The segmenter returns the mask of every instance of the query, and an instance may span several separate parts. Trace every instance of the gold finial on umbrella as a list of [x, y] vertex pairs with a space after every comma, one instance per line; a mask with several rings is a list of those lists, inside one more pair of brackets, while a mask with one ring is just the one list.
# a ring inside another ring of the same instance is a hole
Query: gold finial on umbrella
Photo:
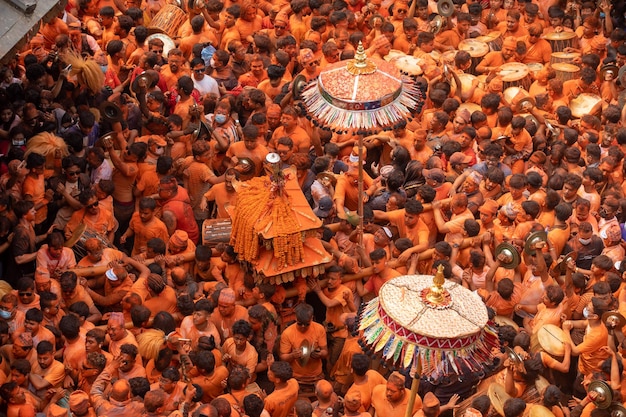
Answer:
[[444, 292], [443, 285], [445, 281], [443, 273], [443, 265], [439, 265], [435, 276], [433, 280], [433, 285], [430, 289], [427, 295], [427, 300], [434, 304], [439, 304], [443, 303], [444, 299]]
[[370, 74], [376, 71], [377, 67], [374, 62], [368, 60], [366, 55], [365, 50], [361, 41], [359, 41], [359, 44], [355, 53], [355, 58], [347, 63], [346, 67], [349, 73], [353, 75], [357, 75]]

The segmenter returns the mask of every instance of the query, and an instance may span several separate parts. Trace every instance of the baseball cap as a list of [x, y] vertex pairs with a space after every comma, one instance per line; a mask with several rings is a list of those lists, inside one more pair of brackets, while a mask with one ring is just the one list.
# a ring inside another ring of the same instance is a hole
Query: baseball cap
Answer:
[[495, 200], [491, 199], [486, 199], [483, 203], [479, 209], [479, 212], [485, 214], [491, 214], [493, 215], [497, 213], [498, 209], [498, 204]]
[[315, 215], [320, 218], [324, 218], [328, 217], [333, 206], [333, 202], [331, 198], [327, 196], [323, 196], [319, 201], [318, 206], [314, 211]]
[[449, 164], [469, 164], [472, 160], [472, 156], [464, 154], [465, 153], [459, 152], [455, 152], [450, 158], [449, 162], [451, 163]]
[[439, 168], [434, 168], [432, 169], [423, 169], [423, 176], [427, 179], [431, 179], [439, 183], [443, 183], [445, 180], [445, 174], [443, 170]]

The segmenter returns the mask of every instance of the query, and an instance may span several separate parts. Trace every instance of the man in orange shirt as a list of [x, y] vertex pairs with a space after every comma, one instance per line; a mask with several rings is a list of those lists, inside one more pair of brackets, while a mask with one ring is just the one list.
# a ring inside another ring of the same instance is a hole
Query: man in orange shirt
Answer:
[[452, 216], [449, 221], [446, 221], [443, 216], [440, 209], [442, 205], [440, 201], [435, 201], [432, 203], [434, 218], [438, 228], [439, 232], [446, 235], [445, 241], [449, 242], [453, 242], [464, 237], [463, 234], [465, 220], [474, 218], [473, 214], [468, 208], [468, 200], [466, 194], [457, 194], [452, 197], [450, 205]]
[[512, 37], [507, 37], [503, 43], [502, 50], [489, 52], [477, 66], [475, 71], [480, 74], [491, 73], [497, 71], [500, 66], [506, 63], [514, 61], [515, 57], [515, 52], [517, 47], [517, 43], [516, 39]]
[[162, 276], [154, 273], [150, 273], [145, 281], [149, 296], [144, 302], [143, 305], [151, 311], [151, 318], [161, 311], [165, 311], [173, 315], [178, 312], [176, 294], [173, 288], [168, 286]]
[[[250, 123], [243, 127], [243, 141], [232, 143], [227, 150], [225, 163], [231, 167], [235, 167], [245, 179], [250, 179], [251, 177], [260, 175], [263, 169], [262, 165], [269, 151], [266, 147], [258, 142], [259, 130], [255, 125]], [[243, 158], [249, 158], [253, 163], [253, 167], [246, 168], [239, 162]]]
[[169, 238], [169, 234], [166, 225], [160, 219], [155, 216], [156, 202], [153, 198], [145, 197], [140, 200], [139, 207], [139, 211], [134, 213], [127, 230], [120, 238], [120, 243], [124, 245], [129, 237], [134, 236], [134, 240], [132, 256], [136, 256], [147, 251], [147, 242], [153, 238], [159, 238], [166, 242]]
[[250, 61], [250, 71], [244, 74], [239, 77], [239, 82], [242, 87], [250, 86], [251, 87], [257, 88], [260, 82], [268, 79], [267, 71], [264, 67], [263, 58], [257, 54], [253, 55]]
[[468, 37], [468, 33], [471, 23], [471, 18], [469, 14], [465, 13], [459, 13], [457, 16], [457, 24], [453, 29], [447, 30], [437, 35], [434, 42], [435, 48], [442, 52], [456, 50], [460, 42]]
[[228, 168], [224, 175], [225, 182], [216, 184], [207, 192], [204, 195], [205, 202], [200, 207], [206, 209], [207, 201], [215, 201], [216, 208], [217, 212], [216, 219], [229, 219], [230, 215], [227, 210], [231, 206], [236, 205], [237, 194], [233, 184], [233, 182], [238, 180], [239, 174], [234, 168]]
[[190, 198], [195, 220], [200, 225], [208, 217], [208, 213], [202, 209], [201, 204], [204, 195], [212, 185], [214, 185], [221, 181], [221, 178], [216, 176], [209, 166], [211, 160], [212, 154], [208, 141], [198, 140], [192, 144], [193, 161], [184, 172], [185, 180], [185, 187], [188, 191]]
[[167, 227], [169, 234], [173, 236], [176, 231], [184, 231], [191, 243], [195, 244], [200, 238], [198, 225], [195, 220], [190, 202], [189, 196], [185, 188], [179, 187], [176, 179], [172, 176], [165, 176], [160, 180], [159, 191], [160, 202], [162, 209], [161, 219]]
[[[599, 372], [602, 363], [609, 355], [605, 349], [608, 342], [608, 331], [602, 320], [602, 316], [605, 312], [610, 310], [609, 301], [604, 298], [597, 297], [593, 297], [586, 308], [586, 320], [575, 321], [565, 320], [562, 326], [568, 341], [571, 345], [572, 349], [571, 355], [579, 356], [577, 382], [580, 383], [583, 377], [592, 375], [595, 372]], [[581, 327], [582, 326], [587, 327], [582, 344], [576, 345], [571, 341], [570, 330], [575, 327]]]
[[[337, 211], [337, 216], [343, 219], [347, 218], [346, 211], [356, 212], [358, 205], [358, 170], [353, 167], [346, 172], [338, 177], [333, 198], [334, 199]], [[372, 186], [373, 180], [364, 172], [364, 190], [366, 190]], [[368, 193], [366, 198], [368, 198], [369, 194]]]
[[520, 38], [528, 35], [528, 31], [524, 26], [520, 24], [521, 15], [518, 10], [509, 10], [506, 15], [506, 19], [498, 24], [497, 29], [499, 31], [502, 33], [503, 38], [511, 37], [516, 38]]
[[356, 312], [356, 306], [354, 305], [353, 294], [349, 288], [342, 284], [343, 269], [338, 266], [331, 266], [327, 271], [328, 282], [327, 287], [322, 291], [317, 280], [312, 280], [310, 289], [317, 294], [319, 298], [326, 307], [326, 318], [325, 322], [327, 329], [327, 338], [329, 352], [327, 364], [329, 372], [339, 357], [348, 334], [347, 330], [341, 319], [343, 313]]
[[385, 249], [377, 248], [369, 254], [369, 258], [372, 268], [372, 274], [365, 284], [360, 280], [357, 281], [356, 287], [358, 294], [362, 297], [367, 294], [373, 294], [373, 296], [378, 296], [380, 289], [384, 283], [402, 274], [388, 266]]
[[180, 43], [179, 47], [185, 59], [189, 60], [192, 54], [192, 49], [195, 44], [201, 44], [210, 43], [213, 45], [218, 45], [217, 39], [212, 31], [208, 30], [203, 30], [205, 27], [205, 18], [201, 15], [197, 15], [192, 18], [190, 23], [193, 33], [189, 36], [182, 39]]
[[291, 106], [287, 106], [282, 110], [281, 121], [281, 125], [274, 132], [269, 147], [270, 149], [275, 150], [277, 146], [278, 139], [286, 136], [291, 138], [294, 144], [294, 153], [308, 153], [311, 146], [311, 140], [307, 132], [303, 128], [298, 125], [298, 115], [295, 109]]
[[75, 272], [71, 271], [65, 271], [60, 278], [60, 282], [62, 291], [63, 309], [67, 311], [72, 304], [79, 301], [85, 302], [89, 308], [91, 315], [86, 319], [90, 322], [95, 323], [100, 322], [102, 315], [95, 305], [92, 299], [82, 286], [78, 285], [78, 278]]
[[551, 46], [547, 40], [541, 38], [542, 32], [542, 27], [538, 24], [529, 25], [528, 32], [528, 36], [523, 39], [527, 47], [527, 52], [522, 62], [526, 64], [531, 63], [540, 63], [545, 65], [550, 62], [552, 50]]
[[[313, 393], [313, 387], [318, 381], [324, 378], [322, 367], [322, 359], [328, 358], [328, 353], [325, 328], [320, 324], [313, 321], [313, 307], [305, 303], [301, 303], [296, 306], [294, 310], [296, 318], [296, 322], [286, 328], [281, 337], [280, 344], [280, 359], [290, 363], [293, 369], [294, 378], [300, 383], [301, 392]], [[301, 360], [303, 353], [302, 345], [309, 345], [310, 351], [309, 361], [305, 362]]]
[[190, 76], [191, 74], [186, 61], [181, 50], [177, 48], [171, 49], [168, 54], [168, 64], [161, 67], [160, 74], [165, 81], [169, 91], [176, 86], [179, 77], [184, 76], [182, 75]]
[[220, 335], [221, 340], [223, 341], [232, 336], [231, 332], [232, 326], [239, 319], [248, 320], [248, 314], [246, 308], [236, 303], [236, 296], [234, 291], [229, 288], [224, 288], [219, 292], [217, 309], [211, 314], [210, 320], [216, 327]]
[[[376, 386], [372, 392], [372, 406], [374, 409], [377, 417], [395, 417], [405, 415], [407, 410], [410, 391], [405, 386], [405, 377], [395, 370], [389, 377], [387, 383]], [[422, 401], [420, 397], [416, 395], [415, 402], [413, 405], [413, 409], [409, 411], [409, 415], [413, 415], [418, 410], [422, 408]]]
[[134, 335], [125, 328], [125, 322], [123, 313], [119, 312], [114, 312], [110, 314], [107, 324], [107, 333], [110, 339], [109, 344], [108, 352], [116, 358], [121, 355], [121, 347], [125, 344], [130, 344], [138, 346]]
[[275, 388], [273, 392], [264, 399], [265, 404], [264, 408], [273, 417], [287, 417], [291, 412], [298, 397], [299, 385], [297, 381], [293, 376], [293, 370], [290, 364], [284, 361], [276, 361], [271, 364], [267, 374], [269, 381], [274, 384]]
[[357, 393], [360, 395], [361, 405], [360, 411], [366, 411], [370, 409], [373, 389], [380, 384], [384, 384], [388, 381], [377, 371], [371, 368], [371, 359], [365, 354], [360, 353], [353, 355], [351, 362], [351, 369], [353, 374], [354, 382], [347, 390], [346, 397], [351, 394]]

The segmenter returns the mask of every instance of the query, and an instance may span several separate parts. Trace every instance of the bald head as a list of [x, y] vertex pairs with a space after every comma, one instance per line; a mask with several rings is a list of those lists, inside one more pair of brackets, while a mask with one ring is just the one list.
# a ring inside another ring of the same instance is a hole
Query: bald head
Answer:
[[205, 404], [196, 409], [192, 415], [192, 417], [198, 417], [202, 416], [211, 417], [218, 417], [218, 413], [216, 409], [213, 405], [209, 404]]
[[130, 397], [130, 386], [127, 380], [117, 380], [112, 386], [111, 395], [111, 399], [122, 402], [128, 400]]
[[185, 283], [186, 279], [186, 272], [183, 268], [179, 267], [176, 267], [171, 269], [171, 277], [174, 282], [178, 285], [181, 285]]
[[333, 389], [331, 383], [325, 380], [321, 380], [316, 383], [315, 390], [317, 398], [321, 401], [325, 402], [330, 400], [333, 392]]

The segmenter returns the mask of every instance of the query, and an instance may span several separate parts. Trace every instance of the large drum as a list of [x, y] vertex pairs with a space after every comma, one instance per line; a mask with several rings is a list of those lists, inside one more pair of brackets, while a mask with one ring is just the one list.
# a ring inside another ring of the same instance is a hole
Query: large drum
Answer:
[[212, 247], [217, 245], [220, 243], [229, 243], [230, 241], [232, 227], [232, 223], [231, 219], [208, 219], [203, 222], [202, 231], [202, 243]]
[[563, 63], [558, 63], [551, 65], [556, 74], [556, 78], [564, 82], [570, 80], [578, 78], [580, 72], [580, 68], [575, 65], [571, 64]]
[[477, 37], [476, 40], [478, 40], [486, 43], [491, 51], [500, 51], [503, 45], [503, 41], [501, 33], [497, 31], [488, 33], [487, 35]]
[[108, 239], [87, 226], [83, 223], [81, 223], [74, 232], [71, 238], [65, 243], [65, 247], [69, 247], [73, 249], [75, 256], [77, 262], [88, 254], [85, 245], [85, 244], [88, 239], [95, 238], [101, 242], [104, 248], [115, 248]]
[[476, 39], [465, 39], [460, 42], [458, 46], [459, 50], [468, 52], [470, 54], [472, 63], [470, 67], [467, 72], [474, 75], [478, 75], [476, 72], [476, 67], [484, 57], [489, 51], [489, 47], [486, 43]]
[[[473, 81], [478, 78], [472, 74], [462, 73], [458, 75], [459, 79], [461, 82], [461, 90], [462, 94], [464, 94], [471, 88]], [[480, 89], [484, 90], [486, 85], [482, 82], [480, 82], [477, 88]]]
[[383, 58], [387, 61], [390, 62], [395, 58], [403, 56], [406, 56], [407, 54], [400, 50], [397, 50], [393, 49]]
[[550, 63], [553, 64], [560, 63], [564, 63], [573, 64], [574, 60], [581, 57], [582, 56], [578, 53], [555, 52], [554, 51], [551, 55]]
[[577, 118], [580, 118], [584, 115], [588, 114], [592, 114], [601, 109], [602, 98], [600, 96], [593, 94], [584, 93], [579, 95], [575, 98], [571, 100], [569, 106], [572, 112], [572, 115]]
[[423, 72], [422, 68], [425, 63], [423, 59], [416, 57], [407, 55], [403, 55], [394, 57], [390, 60], [402, 73], [409, 76], [414, 77], [420, 76]]
[[504, 91], [505, 90], [510, 87], [520, 87], [527, 91], [529, 91], [532, 81], [529, 74], [530, 72], [528, 66], [521, 63], [512, 62], [510, 63], [505, 63], [498, 69], [497, 74], [502, 78]]
[[550, 44], [553, 52], [563, 52], [565, 48], [572, 47], [574, 39], [577, 35], [573, 32], [553, 32], [546, 35], [545, 38]]
[[150, 34], [159, 33], [163, 33], [167, 35], [171, 38], [177, 38], [179, 27], [184, 23], [187, 18], [186, 12], [179, 7], [172, 4], [168, 4], [161, 8], [161, 9], [152, 20], [151, 24], [148, 28]]

